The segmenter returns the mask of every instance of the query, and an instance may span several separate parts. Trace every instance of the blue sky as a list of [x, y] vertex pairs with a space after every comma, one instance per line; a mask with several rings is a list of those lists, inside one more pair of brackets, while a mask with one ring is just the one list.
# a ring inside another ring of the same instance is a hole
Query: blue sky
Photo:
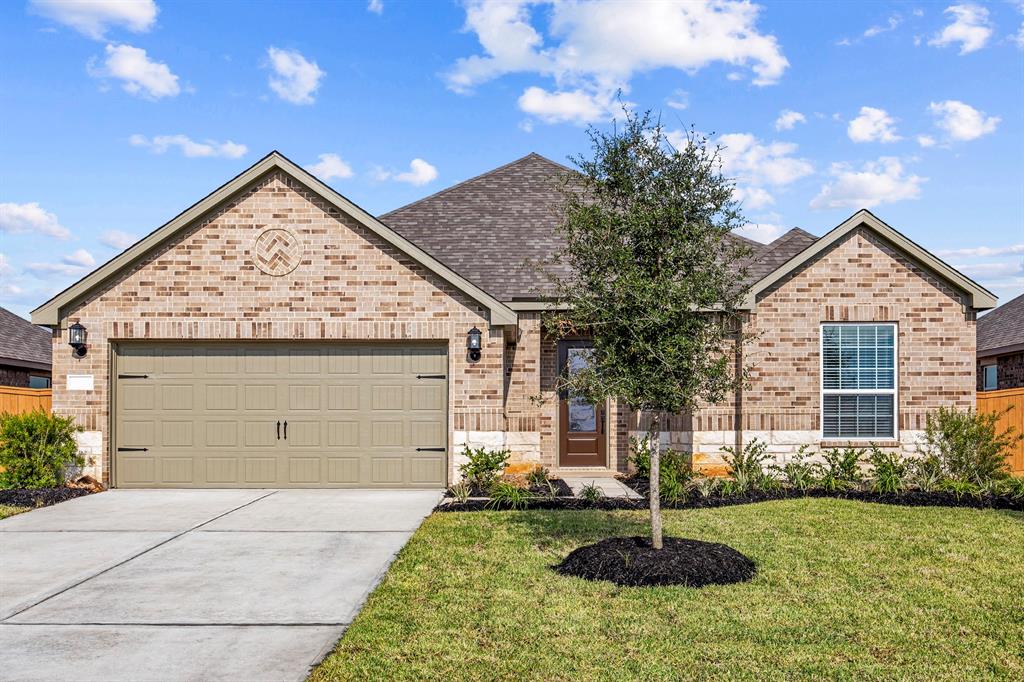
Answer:
[[754, 237], [766, 241], [794, 225], [820, 235], [863, 206], [1007, 299], [1024, 292], [1024, 4], [763, 2], [493, 2], [207, 3], [34, 0], [0, 4], [0, 304], [22, 315], [276, 148], [373, 213], [384, 212], [534, 151], [559, 161], [586, 149], [585, 125], [606, 126], [616, 112], [615, 93], [636, 107], [656, 109], [672, 134], [692, 125], [723, 143], [726, 169], [737, 181]]

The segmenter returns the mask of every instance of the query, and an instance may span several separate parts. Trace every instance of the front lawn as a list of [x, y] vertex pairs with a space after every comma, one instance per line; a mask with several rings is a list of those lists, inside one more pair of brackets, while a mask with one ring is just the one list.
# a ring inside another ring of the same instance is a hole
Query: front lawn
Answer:
[[1024, 514], [988, 510], [898, 507], [832, 499], [799, 499], [708, 510], [666, 511], [666, 534], [729, 544], [758, 562], [758, 575], [750, 583], [702, 588], [627, 588], [563, 577], [548, 569], [576, 547], [612, 535], [646, 534], [644, 512], [546, 511], [433, 514], [416, 533], [332, 654], [313, 672], [311, 680], [366, 679], [789, 679], [793, 678], [1024, 679]]
[[29, 507], [5, 505], [6, 504], [0, 504], [0, 520], [29, 510]]

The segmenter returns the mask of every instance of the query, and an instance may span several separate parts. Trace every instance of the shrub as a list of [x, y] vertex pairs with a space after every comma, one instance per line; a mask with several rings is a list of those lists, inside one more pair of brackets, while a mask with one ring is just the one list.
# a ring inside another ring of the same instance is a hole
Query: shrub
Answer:
[[506, 507], [513, 510], [523, 509], [527, 506], [528, 502], [534, 498], [533, 494], [529, 490], [505, 481], [496, 482], [491, 488], [490, 493], [491, 498], [487, 504], [488, 507], [495, 508]]
[[873, 471], [872, 491], [881, 494], [896, 494], [904, 491], [908, 468], [907, 464], [898, 453], [882, 450], [872, 444], [871, 448], [870, 461]]
[[629, 461], [635, 469], [637, 477], [645, 478], [649, 478], [650, 474], [651, 448], [650, 437], [645, 436], [644, 438], [630, 437], [630, 450]]
[[4, 469], [0, 474], [0, 488], [45, 488], [62, 486], [66, 482], [67, 468], [84, 465], [84, 459], [78, 455], [78, 447], [73, 435], [81, 429], [75, 425], [73, 418], [49, 414], [41, 410], [16, 415], [8, 414], [0, 415], [0, 465]]
[[458, 468], [469, 485], [488, 491], [506, 467], [510, 454], [509, 450], [489, 450], [483, 447], [475, 449], [465, 446], [462, 454], [469, 460]]
[[752, 488], [761, 488], [767, 478], [771, 478], [765, 472], [764, 465], [770, 458], [766, 453], [767, 445], [763, 442], [756, 438], [741, 448], [725, 447], [721, 449], [725, 452], [724, 458], [729, 468], [728, 474], [734, 479], [738, 492], [745, 492]]
[[803, 444], [792, 457], [781, 467], [773, 467], [792, 488], [805, 492], [816, 484], [818, 480], [819, 465], [809, 461], [808, 446]]
[[1011, 427], [999, 433], [998, 422], [1004, 413], [979, 413], [973, 410], [960, 410], [943, 407], [927, 415], [923, 440], [919, 448], [925, 459], [934, 458], [946, 478], [981, 484], [988, 480], [1005, 478], [1008, 474], [1007, 456], [1011, 448], [1023, 438], [1024, 434], [1016, 434]]
[[843, 449], [833, 448], [825, 450], [822, 454], [825, 461], [822, 471], [821, 484], [825, 490], [832, 491], [843, 490], [853, 488], [862, 482], [863, 476], [861, 469], [861, 463], [864, 458], [864, 451], [858, 448], [848, 447]]
[[714, 477], [710, 477], [701, 475], [695, 477], [692, 481], [690, 487], [696, 491], [702, 498], [707, 498], [714, 494], [718, 489], [720, 485], [721, 479]]
[[549, 484], [549, 471], [544, 467], [539, 465], [530, 471], [527, 475], [527, 480], [530, 485], [544, 486]]
[[966, 495], [981, 498], [981, 487], [977, 484], [971, 481], [960, 479], [947, 479], [941, 483], [940, 489], [949, 492], [953, 493], [958, 501]]
[[593, 483], [588, 483], [582, 487], [578, 496], [582, 499], [590, 502], [594, 502], [604, 497], [603, 493], [599, 487]]
[[941, 464], [935, 456], [927, 456], [911, 460], [908, 466], [908, 479], [910, 484], [925, 492], [933, 492], [940, 489], [942, 483], [945, 478]]
[[471, 490], [469, 486], [464, 480], [448, 488], [448, 495], [459, 502], [463, 502], [467, 501], [471, 494]]

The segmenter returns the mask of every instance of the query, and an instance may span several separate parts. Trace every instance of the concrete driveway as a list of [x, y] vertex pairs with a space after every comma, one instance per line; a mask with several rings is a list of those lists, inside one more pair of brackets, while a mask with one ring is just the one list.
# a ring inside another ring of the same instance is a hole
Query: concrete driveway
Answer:
[[300, 680], [337, 641], [398, 552], [440, 498], [440, 491], [324, 490], [116, 490], [82, 498], [0, 521], [0, 676], [5, 680]]

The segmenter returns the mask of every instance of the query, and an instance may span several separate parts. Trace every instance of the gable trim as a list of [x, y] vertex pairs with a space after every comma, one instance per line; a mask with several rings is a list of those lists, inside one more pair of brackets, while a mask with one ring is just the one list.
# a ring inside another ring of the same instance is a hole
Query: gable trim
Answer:
[[270, 171], [281, 170], [300, 182], [330, 204], [347, 214], [382, 239], [470, 298], [489, 309], [491, 325], [515, 325], [519, 319], [514, 311], [397, 233], [373, 216], [276, 151], [273, 151], [255, 164], [123, 252], [31, 312], [33, 323], [52, 327], [59, 324], [61, 309], [85, 296], [93, 290], [143, 258], [151, 251]]
[[977, 310], [993, 309], [997, 304], [997, 297], [992, 293], [897, 231], [866, 209], [861, 209], [835, 228], [753, 285], [743, 306], [750, 309], [756, 308], [756, 297], [795, 270], [838, 242], [855, 229], [865, 227], [882, 237], [906, 255], [967, 295], [966, 304]]

